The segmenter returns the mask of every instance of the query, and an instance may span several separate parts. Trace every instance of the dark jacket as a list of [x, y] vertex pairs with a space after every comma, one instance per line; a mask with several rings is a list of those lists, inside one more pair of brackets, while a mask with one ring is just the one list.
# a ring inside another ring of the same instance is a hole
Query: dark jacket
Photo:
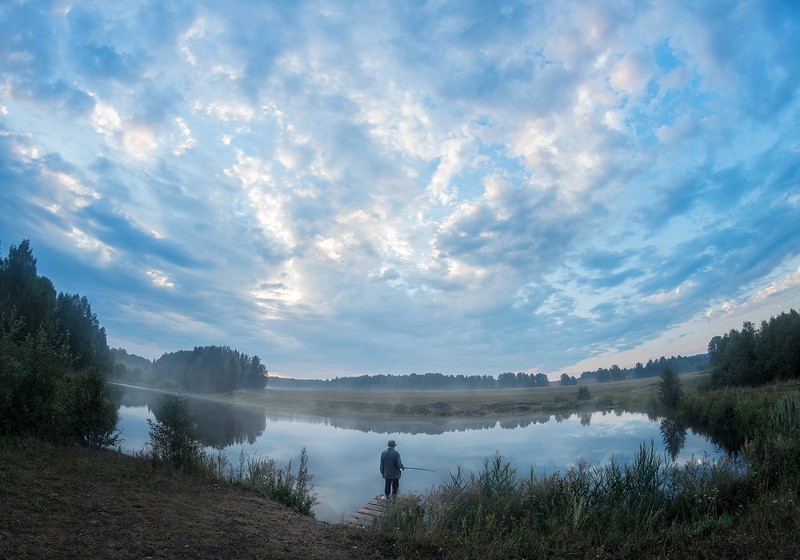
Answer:
[[401, 460], [400, 454], [395, 449], [390, 447], [381, 454], [380, 469], [381, 474], [384, 479], [399, 479], [401, 476], [401, 470], [405, 468]]

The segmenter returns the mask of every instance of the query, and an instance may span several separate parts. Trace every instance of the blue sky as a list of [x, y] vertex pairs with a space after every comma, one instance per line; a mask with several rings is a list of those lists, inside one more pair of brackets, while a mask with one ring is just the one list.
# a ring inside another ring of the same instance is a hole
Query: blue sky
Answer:
[[61, 291], [87, 295], [112, 345], [149, 358], [199, 345], [226, 345], [258, 356], [274, 374], [317, 378], [361, 374], [542, 372], [556, 374], [704, 352], [711, 337], [800, 306], [800, 5], [796, 2], [454, 2], [78, 1], [28, 2], [12, 0], [0, 4], [0, 239], [2, 252], [28, 237], [42, 273]]

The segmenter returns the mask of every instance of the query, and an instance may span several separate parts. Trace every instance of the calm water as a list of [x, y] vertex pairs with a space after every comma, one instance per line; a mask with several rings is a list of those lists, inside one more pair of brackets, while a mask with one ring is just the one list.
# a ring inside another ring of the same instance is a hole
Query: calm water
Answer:
[[[284, 464], [290, 460], [297, 465], [301, 448], [307, 448], [315, 492], [319, 500], [315, 510], [318, 519], [337, 523], [383, 490], [383, 482], [379, 473], [379, 457], [389, 439], [396, 439], [404, 465], [432, 470], [437, 472], [406, 470], [401, 479], [400, 492], [424, 492], [445, 483], [460, 464], [466, 472], [481, 470], [485, 458], [499, 453], [511, 461], [520, 474], [527, 475], [532, 465], [536, 474], [562, 471], [584, 459], [591, 465], [604, 465], [614, 457], [621, 462], [628, 462], [643, 444], [668, 458], [674, 453], [676, 462], [683, 463], [709, 455], [716, 458], [722, 453], [703, 436], [681, 430], [677, 434], [642, 414], [602, 412], [564, 417], [545, 416], [516, 419], [512, 422], [480, 421], [380, 421], [364, 422], [348, 419], [277, 415], [259, 407], [243, 407], [203, 400], [186, 400], [198, 429], [198, 436], [212, 449], [222, 449], [236, 465], [242, 450], [252, 457], [270, 457]], [[144, 449], [149, 440], [146, 418], [152, 418], [162, 396], [154, 392], [126, 390], [120, 410], [120, 424], [123, 451], [133, 453]], [[666, 444], [662, 432], [668, 434]]]

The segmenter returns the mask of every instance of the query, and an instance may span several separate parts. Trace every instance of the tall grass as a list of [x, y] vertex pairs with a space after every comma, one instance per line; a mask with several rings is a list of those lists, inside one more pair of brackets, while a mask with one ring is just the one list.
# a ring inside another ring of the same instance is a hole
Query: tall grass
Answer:
[[173, 468], [190, 475], [248, 489], [260, 494], [286, 506], [303, 515], [314, 517], [314, 507], [318, 501], [312, 482], [313, 476], [308, 469], [309, 456], [304, 446], [301, 450], [296, 470], [292, 460], [283, 465], [273, 459], [265, 457], [252, 457], [241, 451], [238, 464], [231, 462], [223, 452], [210, 453], [198, 446], [191, 453], [182, 455], [182, 462], [176, 465], [173, 461], [153, 453], [152, 449], [145, 448], [137, 454], [139, 458], [150, 461], [155, 465], [162, 468]]
[[734, 512], [745, 495], [745, 471], [734, 461], [697, 461], [680, 468], [656, 454], [652, 446], [641, 447], [631, 463], [624, 465], [615, 460], [602, 467], [591, 467], [583, 462], [565, 472], [537, 477], [532, 468], [526, 476], [519, 476], [515, 468], [500, 455], [485, 459], [481, 472], [467, 474], [460, 468], [451, 474], [449, 482], [436, 491], [424, 496], [411, 495], [398, 499], [388, 515], [375, 530], [374, 537], [391, 544], [396, 555], [470, 559], [534, 558], [560, 554], [590, 557], [618, 554], [629, 557], [645, 554], [667, 540], [677, 538], [688, 530], [715, 525], [723, 513]]
[[631, 462], [622, 464], [616, 460], [594, 468], [582, 461], [565, 472], [537, 476], [532, 468], [523, 476], [499, 454], [485, 460], [482, 471], [467, 473], [459, 467], [451, 474], [449, 482], [430, 494], [404, 496], [397, 500], [389, 513], [370, 533], [375, 546], [393, 557], [454, 559], [579, 558], [674, 558], [695, 557], [800, 558], [800, 495], [800, 391], [780, 394], [727, 390], [688, 397], [677, 412], [681, 420], [702, 428], [735, 452], [715, 461], [705, 457], [680, 465], [656, 453], [652, 446], [641, 446]]
[[308, 455], [305, 447], [301, 448], [299, 463], [296, 474], [291, 460], [284, 466], [279, 465], [274, 459], [250, 457], [242, 450], [238, 465], [232, 464], [224, 453], [211, 454], [205, 451], [201, 443], [195, 438], [196, 428], [186, 408], [184, 398], [174, 397], [164, 402], [156, 415], [156, 420], [147, 419], [150, 430], [150, 448], [139, 452], [140, 458], [150, 460], [154, 465], [170, 467], [197, 476], [214, 479], [220, 482], [245, 487], [283, 504], [304, 515], [314, 516], [313, 507], [318, 502], [311, 482], [314, 476], [308, 472]]

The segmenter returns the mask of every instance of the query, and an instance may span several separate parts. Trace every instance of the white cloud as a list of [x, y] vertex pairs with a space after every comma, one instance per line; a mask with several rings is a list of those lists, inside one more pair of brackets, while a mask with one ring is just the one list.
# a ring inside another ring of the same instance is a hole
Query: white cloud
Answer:
[[[565, 365], [617, 348], [651, 349], [695, 336], [686, 322], [710, 324], [743, 310], [795, 303], [799, 273], [774, 264], [794, 261], [797, 199], [795, 179], [797, 103], [791, 99], [797, 62], [786, 54], [791, 25], [766, 28], [765, 5], [710, 2], [690, 10], [677, 3], [614, 5], [594, 2], [458, 6], [430, 2], [414, 14], [392, 3], [353, 11], [337, 4], [318, 11], [290, 3], [196, 5], [189, 12], [167, 2], [159, 22], [149, 21], [147, 10], [124, 0], [111, 12], [86, 6], [81, 20], [89, 39], [107, 47], [107, 58], [78, 59], [76, 37], [42, 17], [47, 43], [19, 46], [4, 74], [0, 158], [13, 179], [0, 194], [5, 209], [0, 240], [23, 231], [39, 232], [50, 253], [79, 253], [81, 266], [114, 267], [127, 294], [85, 275], [87, 296], [96, 291], [98, 312], [120, 313], [117, 329], [133, 320], [141, 332], [117, 337], [140, 342], [148, 335], [183, 344], [196, 333], [203, 343], [246, 344], [245, 352], [288, 356], [299, 348], [338, 371], [354, 371], [392, 355], [398, 372], [413, 364], [403, 353], [480, 373]], [[144, 284], [169, 321], [139, 323], [150, 311], [119, 304]], [[769, 230], [776, 234], [736, 237], [732, 232]]]
[[106, 266], [116, 259], [118, 254], [116, 249], [85, 232], [74, 227], [65, 235], [73, 241], [76, 248], [92, 257], [101, 266]]
[[122, 127], [122, 120], [119, 114], [115, 108], [109, 104], [98, 101], [95, 106], [91, 119], [91, 121], [97, 132], [104, 135], [108, 140], [112, 137], [114, 133]]
[[173, 288], [174, 284], [166, 274], [158, 270], [152, 269], [145, 272], [155, 286], [169, 288]]
[[172, 151], [175, 156], [180, 156], [195, 147], [197, 143], [195, 139], [193, 138], [191, 130], [183, 118], [177, 117], [174, 121], [180, 132], [182, 137], [179, 142], [173, 143], [173, 147]]
[[625, 92], [631, 94], [638, 95], [642, 93], [650, 80], [653, 78], [654, 66], [650, 58], [640, 52], [634, 51], [628, 53], [612, 67], [610, 78], [610, 82], [612, 86]]
[[126, 153], [133, 158], [139, 160], [147, 160], [160, 145], [160, 143], [155, 133], [150, 126], [142, 125], [132, 125], [122, 130], [121, 146]]

